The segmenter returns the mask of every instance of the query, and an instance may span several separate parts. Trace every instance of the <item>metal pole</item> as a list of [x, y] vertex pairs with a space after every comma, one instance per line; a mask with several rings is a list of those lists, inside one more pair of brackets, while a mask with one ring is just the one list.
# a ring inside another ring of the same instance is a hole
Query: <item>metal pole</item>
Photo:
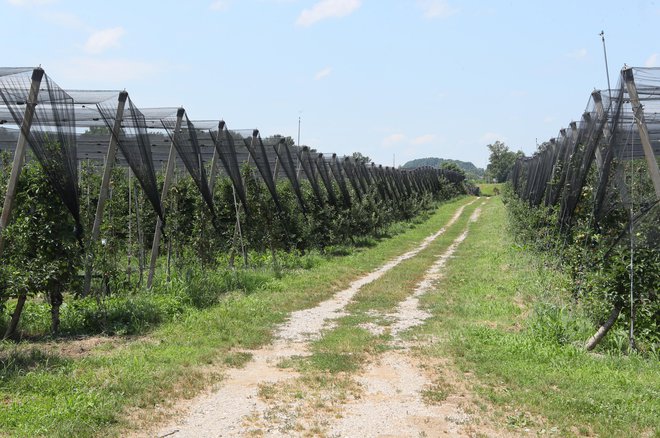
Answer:
[[601, 31], [600, 35], [602, 40], [604, 55], [605, 65], [607, 80], [609, 97], [610, 101], [610, 106], [612, 101], [611, 89], [609, 71], [607, 56], [605, 40], [604, 33], [604, 31]]
[[26, 152], [26, 148], [27, 138], [31, 128], [41, 82], [45, 71], [39, 67], [33, 70], [31, 81], [31, 86], [29, 92], [23, 119], [14, 155], [13, 163], [6, 191], [2, 213], [0, 217], [0, 257], [2, 254], [4, 245], [3, 232], [8, 224], [18, 188], [18, 180], [20, 176]]
[[[181, 129], [182, 119], [185, 113], [184, 108], [180, 108], [177, 112], [177, 117], [171, 143], [167, 164], [165, 177], [161, 194], [161, 202], [164, 210], [164, 205], [166, 200], [172, 177], [174, 173], [176, 158], [175, 137]], [[157, 219], [152, 247], [152, 251], [150, 263], [150, 267], [147, 282], [147, 288], [151, 288], [153, 282], [153, 278], [155, 270], [156, 261], [158, 256], [161, 234], [162, 221], [159, 216]]]
[[88, 295], [91, 288], [91, 284], [95, 243], [97, 242], [100, 234], [100, 228], [103, 216], [104, 209], [108, 196], [108, 191], [117, 151], [117, 140], [119, 136], [125, 105], [128, 95], [127, 91], [123, 91], [119, 93], [117, 109], [106, 157], [97, 207], [94, 221], [88, 248], [82, 296]]

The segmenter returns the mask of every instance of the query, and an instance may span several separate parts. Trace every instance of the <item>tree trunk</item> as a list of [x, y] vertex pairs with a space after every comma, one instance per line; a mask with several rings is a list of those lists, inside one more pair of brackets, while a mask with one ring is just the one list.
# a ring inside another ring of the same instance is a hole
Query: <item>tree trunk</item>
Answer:
[[51, 306], [51, 331], [53, 335], [57, 335], [59, 333], [60, 321], [60, 307], [63, 302], [63, 296], [60, 290], [56, 290], [51, 292], [49, 297]]
[[25, 294], [18, 296], [18, 300], [9, 325], [2, 340], [12, 338], [16, 331], [25, 302], [26, 302], [27, 296]]
[[603, 325], [599, 328], [597, 332], [588, 340], [585, 346], [586, 350], [589, 351], [593, 350], [596, 346], [604, 337], [615, 323], [622, 309], [623, 305], [618, 303], [613, 309], [610, 315]]

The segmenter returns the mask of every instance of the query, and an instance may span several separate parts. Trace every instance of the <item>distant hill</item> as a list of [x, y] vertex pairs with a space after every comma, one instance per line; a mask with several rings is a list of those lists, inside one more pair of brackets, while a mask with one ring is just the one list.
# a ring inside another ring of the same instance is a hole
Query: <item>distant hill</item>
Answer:
[[427, 158], [422, 158], [409, 161], [402, 165], [402, 168], [410, 169], [427, 166], [438, 168], [444, 163], [446, 162], [455, 164], [466, 172], [467, 177], [470, 179], [479, 179], [483, 178], [485, 170], [481, 168], [477, 168], [472, 162], [466, 162], [458, 160], [446, 159], [431, 157]]

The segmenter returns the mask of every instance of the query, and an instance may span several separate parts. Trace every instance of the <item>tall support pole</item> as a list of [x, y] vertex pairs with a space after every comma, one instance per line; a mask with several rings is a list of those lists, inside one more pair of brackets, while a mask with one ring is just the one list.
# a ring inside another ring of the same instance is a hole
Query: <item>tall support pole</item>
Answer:
[[610, 98], [610, 102], [612, 101], [611, 88], [610, 80], [608, 63], [606, 47], [604, 33], [604, 31], [600, 31], [602, 32], [598, 35], [601, 36], [603, 47], [605, 66], [607, 79], [609, 98]]
[[[300, 148], [300, 141], [301, 121], [301, 116], [299, 116], [298, 125], [298, 129], [297, 144], [299, 150]], [[300, 176], [301, 169], [302, 165], [299, 154], [295, 154], [297, 155], [299, 160], [298, 163], [298, 168], [296, 174], [297, 178], [301, 177]]]
[[[164, 206], [174, 172], [176, 159], [175, 137], [181, 129], [182, 120], [185, 113], [184, 108], [180, 108], [177, 112], [177, 117], [171, 143], [163, 186], [161, 194], [161, 204]], [[147, 282], [147, 288], [151, 288], [155, 271], [155, 267], [159, 250], [160, 241], [162, 234], [161, 229], [162, 225], [162, 221], [159, 216], [157, 220], [155, 229], [150, 262], [150, 267]]]
[[[607, 117], [603, 106], [601, 93], [598, 89], [591, 94], [595, 104], [596, 111], [598, 118], [599, 123], [603, 118]], [[597, 146], [595, 152], [596, 161], [599, 174], [602, 173], [603, 169], [604, 163], [600, 146]], [[603, 128], [602, 137], [607, 141], [610, 137], [610, 133], [609, 124], [606, 120], [603, 124]]]
[[281, 150], [282, 142], [280, 141], [277, 146], [277, 150], [276, 157], [274, 165], [273, 174], [273, 181], [276, 185], [279, 172], [280, 165], [279, 161], [279, 157]]
[[218, 155], [217, 148], [214, 147], [214, 153], [212, 157], [211, 163], [211, 167], [209, 175], [209, 187], [210, 193], [213, 197], [217, 175], [217, 171], [218, 163], [217, 165]]
[[31, 81], [31, 86], [29, 92], [23, 119], [14, 155], [13, 163], [5, 195], [2, 213], [0, 217], [0, 256], [1, 258], [4, 246], [4, 231], [9, 223], [11, 213], [17, 192], [18, 183], [26, 153], [26, 145], [28, 136], [31, 128], [40, 86], [44, 73], [43, 68], [37, 68], [33, 70]]
[[622, 72], [628, 92], [639, 134], [652, 181], [654, 188], [657, 200], [660, 200], [660, 173], [653, 149], [650, 142], [650, 138], [645, 121], [643, 108], [640, 102], [635, 82], [632, 68], [626, 68]]
[[94, 250], [95, 245], [99, 238], [101, 225], [105, 206], [109, 193], [109, 186], [116, 157], [119, 136], [125, 105], [128, 95], [127, 91], [122, 91], [119, 95], [115, 120], [113, 126], [105, 161], [99, 197], [97, 204], [96, 212], [86, 257], [85, 275], [84, 279], [82, 296], [86, 296], [90, 293], [93, 266]]
[[132, 171], [129, 165], [127, 170], [128, 180], [128, 242], [127, 265], [127, 281], [130, 286], [131, 280], [132, 268], [131, 264], [132, 260], [132, 210], [133, 212], [132, 203], [132, 199], [133, 195], [132, 190]]

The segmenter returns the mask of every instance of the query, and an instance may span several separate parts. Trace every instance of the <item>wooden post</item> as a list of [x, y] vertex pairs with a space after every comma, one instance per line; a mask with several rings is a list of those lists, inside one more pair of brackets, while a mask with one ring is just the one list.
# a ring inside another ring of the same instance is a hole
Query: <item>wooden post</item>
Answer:
[[217, 149], [218, 148], [214, 147], [214, 152], [211, 163], [211, 167], [209, 177], [209, 187], [210, 193], [213, 197], [214, 191], [214, 187], [216, 182], [217, 174], [217, 166], [218, 168], [217, 162], [218, 158], [217, 153], [218, 155]]
[[657, 200], [660, 200], [660, 173], [653, 149], [650, 142], [650, 138], [645, 121], [643, 108], [640, 102], [634, 79], [632, 67], [622, 70], [622, 74], [630, 97], [630, 101], [640, 137], [648, 167], [650, 176], [652, 180]]
[[279, 172], [280, 165], [279, 160], [279, 155], [281, 151], [282, 141], [280, 141], [277, 146], [277, 150], [276, 159], [274, 164], [273, 175], [273, 181], [276, 185]]
[[94, 252], [94, 247], [99, 238], [101, 225], [105, 206], [109, 192], [109, 186], [117, 151], [118, 142], [125, 105], [128, 95], [127, 91], [123, 91], [119, 93], [117, 110], [106, 156], [99, 197], [97, 204], [96, 212], [88, 247], [82, 296], [86, 296], [90, 293], [92, 275]]
[[[161, 194], [161, 202], [164, 211], [164, 205], [174, 172], [176, 158], [175, 137], [181, 128], [182, 121], [185, 111], [182, 107], [177, 112], [177, 117], [171, 143], [163, 186]], [[159, 216], [157, 219], [152, 247], [152, 251], [149, 272], [147, 282], [147, 288], [151, 288], [155, 271], [155, 267], [158, 255], [161, 236], [162, 221]]]
[[[601, 94], [599, 90], [596, 90], [591, 94], [595, 104], [596, 111], [599, 121], [608, 116], [607, 115], [603, 107]], [[597, 146], [595, 154], [598, 172], [602, 173], [604, 163], [602, 155], [600, 146]], [[606, 121], [603, 125], [603, 138], [609, 141], [610, 135], [609, 123]]]
[[132, 259], [132, 200], [132, 171], [129, 165], [128, 168], [127, 174], [128, 178], [128, 242], [127, 265], [127, 280], [130, 287], [131, 281], [131, 274], [132, 269], [131, 265]]
[[31, 81], [31, 86], [29, 92], [23, 119], [16, 146], [12, 168], [6, 190], [2, 213], [0, 217], [0, 258], [2, 255], [4, 244], [3, 233], [9, 222], [18, 187], [18, 180], [20, 176], [26, 152], [26, 146], [27, 140], [31, 127], [37, 101], [40, 85], [45, 71], [39, 67], [33, 70]]

